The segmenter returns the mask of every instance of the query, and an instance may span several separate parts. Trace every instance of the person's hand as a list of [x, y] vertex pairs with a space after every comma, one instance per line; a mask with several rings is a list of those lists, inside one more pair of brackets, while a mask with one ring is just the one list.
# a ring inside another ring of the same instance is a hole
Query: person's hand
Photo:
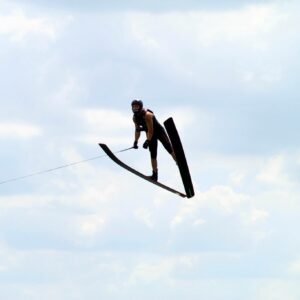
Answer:
[[134, 149], [138, 149], [138, 141], [134, 141], [133, 147]]
[[146, 149], [149, 147], [149, 142], [150, 141], [146, 140], [143, 145], [143, 148]]

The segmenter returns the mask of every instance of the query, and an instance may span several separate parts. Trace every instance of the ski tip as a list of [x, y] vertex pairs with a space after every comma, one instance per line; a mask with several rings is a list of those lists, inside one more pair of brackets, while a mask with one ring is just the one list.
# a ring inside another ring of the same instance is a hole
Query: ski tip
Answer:
[[103, 151], [108, 155], [108, 154], [110, 151], [107, 146], [107, 145], [102, 143], [98, 143], [98, 144]]
[[170, 117], [168, 118], [164, 121], [164, 124], [169, 122], [174, 120], [172, 119], [174, 118]]

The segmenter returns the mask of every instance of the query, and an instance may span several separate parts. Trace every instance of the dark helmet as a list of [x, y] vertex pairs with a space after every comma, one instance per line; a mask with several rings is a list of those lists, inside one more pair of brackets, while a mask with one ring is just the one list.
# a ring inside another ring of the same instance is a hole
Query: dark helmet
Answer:
[[[141, 112], [143, 108], [143, 104], [142, 100], [140, 100], [134, 99], [131, 104], [132, 109], [133, 113], [137, 113]], [[134, 110], [133, 106], [135, 105], [138, 105], [138, 109], [135, 108]]]

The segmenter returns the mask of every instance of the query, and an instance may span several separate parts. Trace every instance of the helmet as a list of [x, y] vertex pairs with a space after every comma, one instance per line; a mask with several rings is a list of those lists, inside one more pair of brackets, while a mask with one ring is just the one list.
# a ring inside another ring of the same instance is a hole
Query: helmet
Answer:
[[[142, 100], [134, 99], [131, 104], [132, 108], [132, 110], [134, 113], [138, 113], [142, 111], [143, 107], [143, 103]], [[137, 110], [137, 108], [133, 108], [134, 105], [138, 105], [139, 106]]]

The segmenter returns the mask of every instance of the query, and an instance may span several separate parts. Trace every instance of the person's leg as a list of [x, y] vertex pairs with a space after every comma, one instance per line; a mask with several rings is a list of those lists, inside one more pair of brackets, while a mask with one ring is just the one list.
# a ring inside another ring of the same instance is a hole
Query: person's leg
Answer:
[[152, 170], [157, 172], [158, 169], [157, 164], [157, 159], [156, 158], [152, 159], [151, 157], [151, 160]]
[[165, 131], [166, 130], [162, 130], [158, 138], [164, 147], [172, 157], [177, 164], [177, 162], [176, 157], [171, 143], [167, 134]]
[[157, 181], [158, 179], [158, 170], [157, 155], [157, 151], [158, 143], [156, 138], [154, 136], [149, 144], [149, 149], [151, 158], [152, 174], [153, 175], [149, 176], [151, 179]]

